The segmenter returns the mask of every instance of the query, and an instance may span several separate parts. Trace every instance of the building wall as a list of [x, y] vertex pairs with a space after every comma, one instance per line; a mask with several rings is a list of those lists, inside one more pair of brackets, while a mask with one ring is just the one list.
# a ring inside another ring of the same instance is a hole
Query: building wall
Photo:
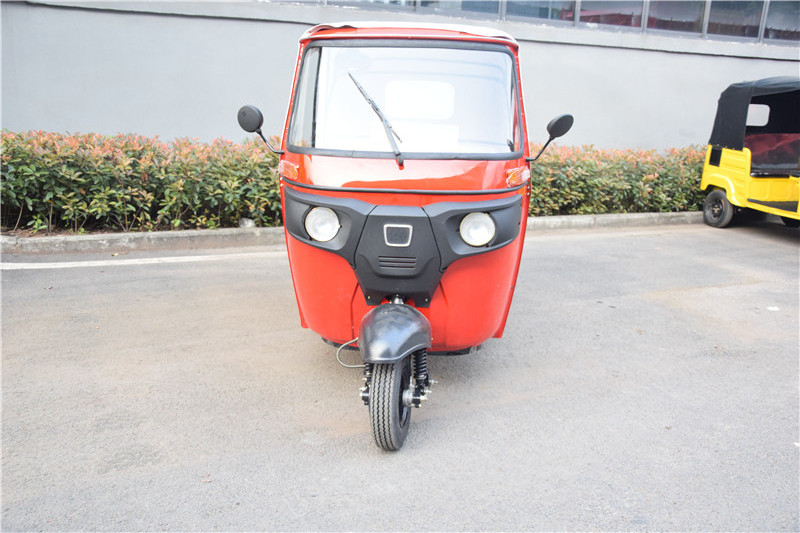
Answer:
[[544, 141], [546, 123], [558, 113], [571, 112], [576, 118], [575, 126], [561, 144], [590, 144], [610, 148], [662, 148], [707, 142], [719, 93], [732, 82], [771, 76], [800, 74], [800, 50], [795, 43], [786, 45], [744, 43], [585, 29], [552, 27], [518, 22], [502, 22], [319, 6], [240, 2], [5, 2], [0, 3], [2, 28], [2, 127], [14, 131], [34, 129], [65, 132], [134, 133], [164, 138], [187, 137], [208, 141], [220, 137], [240, 141], [248, 136], [236, 125], [235, 112], [245, 102], [259, 106], [265, 114], [265, 134], [280, 134], [283, 127], [300, 34], [316, 23], [368, 19], [482, 24], [501, 28], [520, 40], [524, 91], [531, 140]]

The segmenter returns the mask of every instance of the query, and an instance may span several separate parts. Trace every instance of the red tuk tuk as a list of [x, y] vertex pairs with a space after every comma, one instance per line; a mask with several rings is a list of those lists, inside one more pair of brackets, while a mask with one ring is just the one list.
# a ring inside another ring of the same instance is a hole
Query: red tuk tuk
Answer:
[[[332, 345], [357, 346], [363, 359], [364, 384], [360, 397], [368, 407], [375, 443], [386, 451], [402, 447], [409, 427], [411, 409], [424, 402], [433, 382], [427, 370], [427, 354], [468, 353], [492, 337], [502, 337], [516, 281], [525, 232], [530, 190], [530, 158], [515, 39], [498, 30], [472, 27], [416, 24], [412, 26], [383, 23], [340, 24], [315, 26], [301, 37], [291, 101], [280, 146], [280, 184], [288, 255], [302, 326], [313, 330]], [[242, 128], [261, 135], [262, 115], [254, 106], [243, 106], [238, 116]], [[548, 125], [549, 141], [567, 132], [574, 119], [563, 114]]]

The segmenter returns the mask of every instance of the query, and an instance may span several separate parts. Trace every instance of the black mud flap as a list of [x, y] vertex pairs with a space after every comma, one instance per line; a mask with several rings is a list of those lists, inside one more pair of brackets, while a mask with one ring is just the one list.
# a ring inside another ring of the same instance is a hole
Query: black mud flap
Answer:
[[358, 342], [362, 357], [365, 363], [390, 363], [398, 361], [415, 352], [422, 349], [430, 350], [432, 337], [430, 324], [426, 317], [409, 305], [387, 303], [374, 308], [363, 317], [360, 325]]

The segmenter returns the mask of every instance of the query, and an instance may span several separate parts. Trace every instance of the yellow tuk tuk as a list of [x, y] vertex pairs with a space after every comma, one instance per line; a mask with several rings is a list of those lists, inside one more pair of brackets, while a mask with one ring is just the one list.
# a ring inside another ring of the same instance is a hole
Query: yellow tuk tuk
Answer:
[[708, 225], [719, 228], [728, 226], [740, 210], [751, 209], [779, 216], [788, 227], [800, 227], [798, 203], [800, 196], [800, 77], [774, 77], [732, 84], [720, 95], [715, 121], [707, 149], [700, 188], [708, 193], [703, 208], [704, 220]]

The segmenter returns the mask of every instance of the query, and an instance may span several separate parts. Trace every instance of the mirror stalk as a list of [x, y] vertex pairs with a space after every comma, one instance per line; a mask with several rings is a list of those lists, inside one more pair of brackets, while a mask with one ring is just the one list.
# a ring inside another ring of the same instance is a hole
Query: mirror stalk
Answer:
[[265, 137], [262, 132], [261, 129], [259, 129], [255, 131], [264, 142], [267, 146], [270, 151], [277, 155], [281, 155], [285, 152], [284, 151], [279, 149], [275, 149], [271, 144]]
[[537, 160], [548, 146], [554, 139], [562, 136], [568, 132], [573, 125], [574, 119], [572, 115], [564, 114], [556, 117], [548, 123], [547, 128], [549, 136], [547, 142], [543, 145], [538, 154], [534, 157], [527, 157], [525, 162], [531, 163]]
[[526, 158], [526, 163], [530, 163], [534, 162], [539, 159], [539, 158], [548, 146], [554, 139], [554, 137], [550, 137], [547, 141], [542, 147], [538, 153], [535, 157], [530, 157]]

